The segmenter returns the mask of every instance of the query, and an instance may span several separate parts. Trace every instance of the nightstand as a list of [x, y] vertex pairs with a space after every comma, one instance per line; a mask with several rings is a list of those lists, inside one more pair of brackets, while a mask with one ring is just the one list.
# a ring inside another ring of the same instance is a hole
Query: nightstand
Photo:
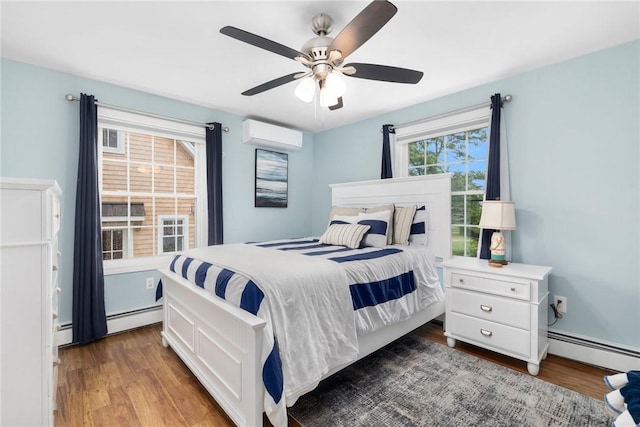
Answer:
[[486, 260], [466, 257], [456, 257], [442, 263], [444, 270], [444, 280], [446, 292], [446, 310], [445, 333], [449, 347], [454, 347], [459, 340], [526, 361], [529, 374], [538, 375], [540, 362], [547, 357], [548, 343], [547, 332], [548, 310], [548, 277], [552, 267], [512, 263], [500, 268], [489, 267]]

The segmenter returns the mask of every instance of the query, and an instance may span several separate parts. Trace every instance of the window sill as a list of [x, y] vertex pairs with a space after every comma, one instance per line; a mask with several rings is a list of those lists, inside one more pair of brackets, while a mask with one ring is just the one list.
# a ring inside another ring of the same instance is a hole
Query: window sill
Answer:
[[103, 261], [103, 274], [106, 276], [110, 275], [121, 274], [145, 271], [167, 268], [173, 258], [173, 255], [162, 255], [162, 256], [132, 259], [119, 260]]

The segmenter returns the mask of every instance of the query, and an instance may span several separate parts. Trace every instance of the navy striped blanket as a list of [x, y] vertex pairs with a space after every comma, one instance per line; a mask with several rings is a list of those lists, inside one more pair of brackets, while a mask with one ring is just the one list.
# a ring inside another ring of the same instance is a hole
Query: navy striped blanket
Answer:
[[293, 239], [280, 241], [217, 246], [193, 249], [175, 257], [170, 266], [171, 270], [198, 286], [209, 290], [217, 296], [267, 321], [262, 354], [265, 394], [265, 412], [274, 426], [287, 425], [286, 406], [292, 406], [299, 396], [315, 388], [324, 374], [357, 358], [357, 333], [369, 333], [386, 325], [403, 320], [432, 303], [444, 299], [432, 256], [425, 247], [397, 247], [350, 249], [345, 247], [320, 244], [317, 239]]

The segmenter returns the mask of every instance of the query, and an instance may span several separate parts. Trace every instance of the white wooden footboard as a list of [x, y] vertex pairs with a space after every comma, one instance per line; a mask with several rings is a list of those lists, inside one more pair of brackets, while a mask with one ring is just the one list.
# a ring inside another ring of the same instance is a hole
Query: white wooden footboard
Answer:
[[266, 325], [265, 321], [239, 308], [235, 307], [196, 287], [167, 269], [160, 270], [162, 275], [164, 304], [163, 345], [173, 349], [235, 423], [240, 426], [261, 426], [263, 409], [262, 365], [260, 360], [261, 332]]

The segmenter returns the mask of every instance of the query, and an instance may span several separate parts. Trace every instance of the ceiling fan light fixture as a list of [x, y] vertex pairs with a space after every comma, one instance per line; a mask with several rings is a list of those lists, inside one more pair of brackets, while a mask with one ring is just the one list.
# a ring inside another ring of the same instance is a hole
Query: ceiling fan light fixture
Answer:
[[338, 74], [331, 72], [326, 76], [324, 87], [328, 92], [328, 96], [336, 99], [344, 95], [346, 88], [346, 84], [342, 78]]
[[315, 93], [315, 80], [311, 77], [307, 77], [302, 79], [296, 88], [294, 92], [297, 98], [298, 98], [304, 102], [308, 103], [312, 101], [314, 97]]
[[330, 107], [338, 104], [338, 97], [333, 96], [328, 90], [327, 91], [326, 85], [322, 85], [321, 89], [320, 90], [320, 106], [323, 107]]

